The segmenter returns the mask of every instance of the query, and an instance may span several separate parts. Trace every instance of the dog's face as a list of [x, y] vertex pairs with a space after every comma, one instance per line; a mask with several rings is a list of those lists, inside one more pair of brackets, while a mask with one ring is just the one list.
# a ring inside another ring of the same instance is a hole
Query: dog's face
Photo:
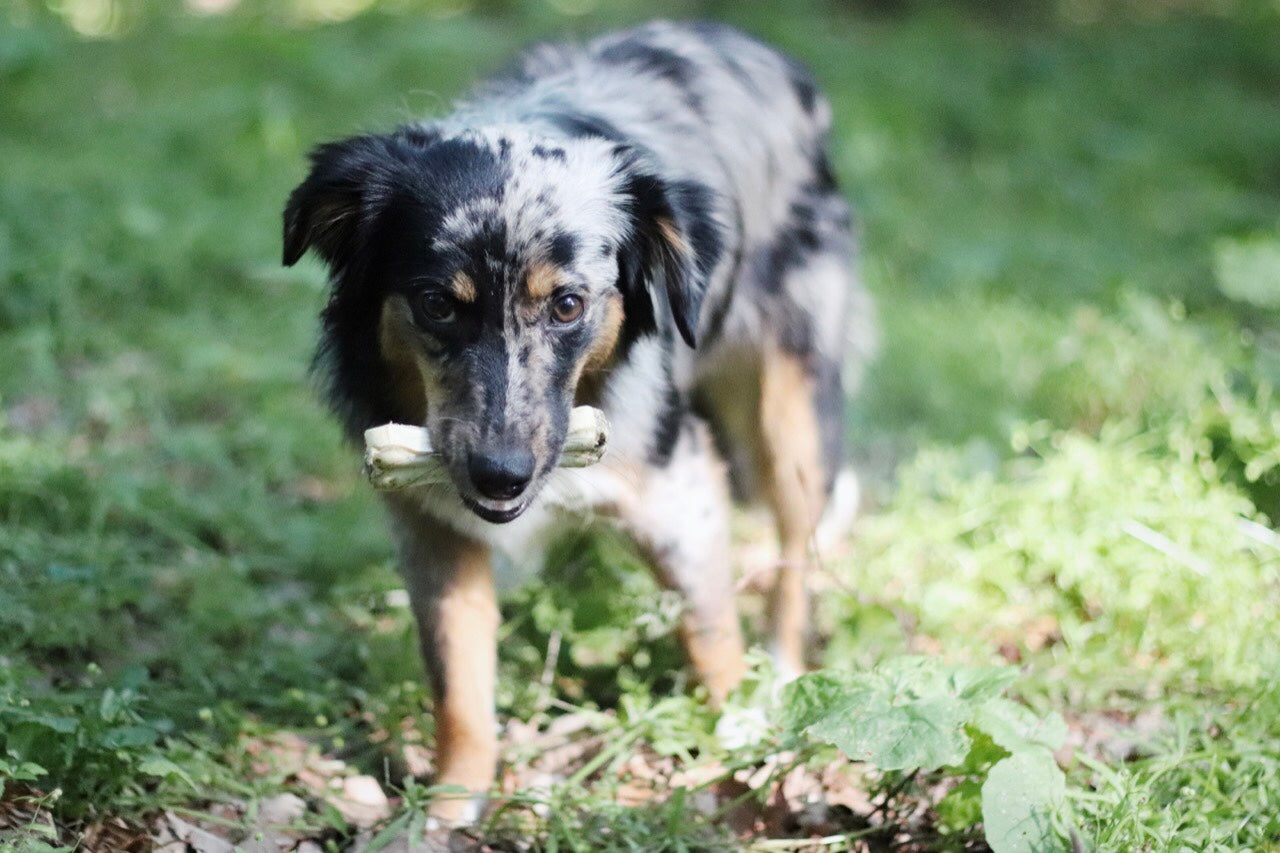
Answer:
[[322, 355], [330, 372], [330, 394], [354, 432], [390, 419], [426, 424], [463, 504], [488, 522], [509, 522], [527, 507], [558, 459], [583, 379], [607, 371], [630, 339], [661, 330], [667, 315], [655, 311], [649, 284], [657, 280], [676, 326], [691, 345], [706, 277], [720, 249], [709, 196], [699, 186], [661, 181], [631, 149], [595, 136], [551, 143], [522, 133], [472, 132], [450, 136], [414, 129], [379, 137], [361, 137], [316, 149], [311, 176], [294, 192], [285, 213], [285, 263], [292, 263], [311, 246], [330, 264], [333, 289], [326, 315]]

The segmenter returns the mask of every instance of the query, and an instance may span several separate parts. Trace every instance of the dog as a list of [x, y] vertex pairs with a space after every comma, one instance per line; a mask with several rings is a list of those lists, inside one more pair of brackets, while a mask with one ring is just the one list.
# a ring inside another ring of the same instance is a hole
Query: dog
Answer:
[[[315, 361], [331, 406], [354, 441], [369, 427], [391, 421], [426, 426], [452, 482], [385, 496], [434, 697], [439, 782], [476, 793], [475, 800], [436, 801], [433, 815], [465, 822], [494, 779], [497, 754], [494, 691], [498, 612], [493, 583], [493, 556], [536, 554], [566, 520], [587, 515], [610, 520], [634, 539], [662, 585], [683, 595], [682, 642], [698, 679], [717, 703], [737, 684], [745, 668], [728, 544], [731, 494], [764, 500], [776, 521], [781, 557], [766, 600], [772, 653], [784, 676], [804, 671], [807, 547], [841, 465], [847, 380], [870, 342], [869, 304], [857, 274], [850, 208], [838, 190], [826, 149], [832, 109], [803, 65], [737, 30], [719, 24], [655, 22], [578, 45], [536, 46], [442, 118], [321, 145], [310, 154], [310, 173], [290, 195], [284, 214], [284, 264], [292, 265], [311, 249], [328, 265], [331, 287]], [[598, 406], [613, 424], [606, 458], [593, 468], [571, 472], [555, 469], [574, 405]]]

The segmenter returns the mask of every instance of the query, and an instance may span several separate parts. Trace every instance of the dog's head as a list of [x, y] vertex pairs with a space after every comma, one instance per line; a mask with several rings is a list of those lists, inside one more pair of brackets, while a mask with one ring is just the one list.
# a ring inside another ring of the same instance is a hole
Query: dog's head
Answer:
[[667, 180], [638, 149], [593, 135], [551, 141], [515, 130], [448, 133], [413, 126], [389, 135], [357, 137], [316, 148], [309, 177], [291, 195], [284, 214], [284, 263], [291, 266], [311, 247], [330, 267], [332, 290], [324, 316], [319, 364], [326, 374], [331, 401], [352, 434], [390, 419], [426, 425], [463, 503], [486, 521], [507, 522], [524, 511], [562, 451], [570, 409], [588, 387], [613, 365], [634, 339], [675, 327], [688, 345], [694, 346], [700, 305], [722, 245], [710, 193], [701, 183]]

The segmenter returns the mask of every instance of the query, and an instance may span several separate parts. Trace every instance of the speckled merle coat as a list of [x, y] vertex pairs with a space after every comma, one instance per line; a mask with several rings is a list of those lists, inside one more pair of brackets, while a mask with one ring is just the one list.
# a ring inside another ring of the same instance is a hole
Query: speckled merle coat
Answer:
[[[802, 668], [807, 545], [841, 460], [842, 374], [870, 342], [869, 310], [855, 275], [849, 209], [837, 190], [825, 149], [831, 109], [798, 63], [727, 26], [658, 22], [575, 46], [538, 46], [445, 118], [319, 146], [312, 154], [312, 172], [290, 197], [285, 214], [284, 261], [291, 265], [310, 247], [329, 264], [332, 286], [318, 359], [332, 404], [354, 439], [369, 426], [391, 421], [425, 424], [447, 463], [453, 482], [387, 499], [436, 697], [439, 781], [482, 792], [492, 781], [496, 756], [492, 705], [497, 619], [491, 569], [493, 551], [527, 559], [566, 519], [608, 517], [636, 538], [662, 583], [686, 595], [683, 636], [693, 665], [714, 699], [722, 698], [742, 674], [742, 653], [728, 552], [728, 484], [767, 503], [776, 517], [782, 554], [768, 603], [775, 657], [786, 672]], [[608, 456], [591, 470], [556, 470], [570, 409], [579, 403], [602, 407], [613, 425]], [[441, 802], [438, 816], [467, 818], [467, 804]]]

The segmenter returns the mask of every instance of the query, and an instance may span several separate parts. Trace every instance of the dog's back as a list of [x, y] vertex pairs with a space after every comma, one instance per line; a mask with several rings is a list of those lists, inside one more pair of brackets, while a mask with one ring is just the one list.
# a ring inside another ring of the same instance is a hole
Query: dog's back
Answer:
[[[805, 67], [733, 28], [713, 23], [658, 22], [603, 37], [584, 46], [545, 45], [530, 50], [512, 70], [492, 82], [450, 119], [468, 125], [506, 121], [523, 125], [544, 123], [550, 133], [591, 133], [645, 148], [660, 162], [664, 173], [712, 185], [724, 203], [716, 211], [745, 248], [776, 233], [805, 184], [814, 187], [831, 182], [825, 159], [825, 137], [830, 125], [830, 108]], [[732, 255], [740, 245], [725, 245], [725, 255]]]
[[[841, 463], [842, 372], [857, 371], [873, 339], [869, 304], [855, 274], [849, 207], [836, 187], [826, 148], [832, 110], [808, 70], [794, 60], [731, 27], [709, 22], [679, 23], [660, 21], [600, 38], [584, 46], [544, 45], [533, 48], [447, 120], [460, 128], [497, 124], [544, 128], [549, 135], [595, 135], [645, 149], [658, 162], [665, 178], [711, 188], [706, 213], [718, 226], [714, 233], [692, 229], [695, 253], [711, 261], [695, 334], [697, 349], [676, 348], [669, 369], [677, 387], [714, 426], [721, 451], [729, 457], [739, 494], [758, 494], [759, 419], [754, 414], [761, 359], [776, 356], [798, 361], [811, 379], [821, 410], [815, 428], [822, 451], [821, 483], [828, 489]], [[781, 428], [801, 432], [808, 427], [790, 422]]]

